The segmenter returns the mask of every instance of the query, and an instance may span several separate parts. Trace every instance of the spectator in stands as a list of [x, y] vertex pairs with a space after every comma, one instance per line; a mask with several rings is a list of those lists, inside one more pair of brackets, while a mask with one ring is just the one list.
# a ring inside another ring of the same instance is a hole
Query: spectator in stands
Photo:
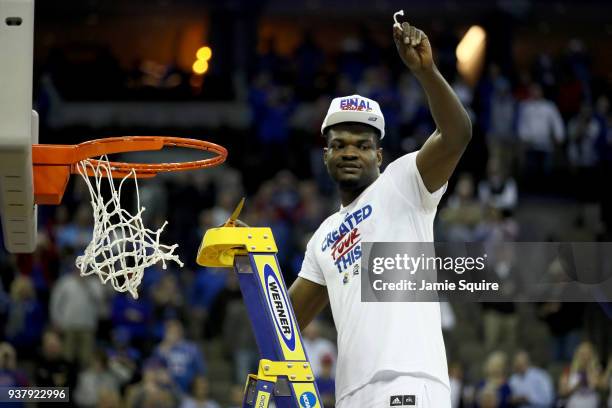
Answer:
[[[474, 237], [475, 241], [486, 243], [485, 244], [486, 249], [493, 251], [497, 244], [514, 241], [518, 238], [520, 227], [515, 218], [509, 213], [488, 205], [482, 209], [483, 217], [481, 221], [474, 230]], [[498, 248], [502, 250], [505, 248]]]
[[98, 321], [103, 306], [103, 289], [97, 277], [81, 277], [78, 270], [74, 267], [71, 272], [61, 278], [52, 289], [50, 303], [50, 313], [53, 324], [61, 330], [64, 336], [65, 355], [69, 361], [77, 362], [83, 366], [87, 365], [93, 352]]
[[486, 135], [488, 148], [490, 157], [498, 157], [502, 166], [507, 169], [514, 168], [517, 152], [517, 137], [515, 129], [517, 102], [511, 92], [510, 83], [506, 78], [498, 77], [493, 84], [493, 91], [491, 99], [490, 116], [490, 121]]
[[477, 402], [475, 406], [479, 408], [497, 408], [501, 407], [499, 400], [498, 392], [494, 386], [488, 386], [481, 390], [478, 396]]
[[560, 378], [558, 388], [560, 397], [565, 401], [565, 407], [570, 408], [595, 408], [599, 407], [599, 396], [597, 390], [598, 383], [601, 375], [601, 368], [599, 364], [598, 358], [590, 342], [583, 342], [577, 348], [570, 366], [565, 369]]
[[191, 387], [191, 395], [183, 397], [180, 408], [220, 408], [220, 405], [215, 401], [209, 398], [209, 383], [207, 378], [202, 375], [198, 375], [193, 379], [193, 383]]
[[286, 169], [276, 174], [272, 181], [273, 189], [271, 193], [271, 198], [267, 219], [258, 221], [270, 227], [274, 235], [278, 250], [277, 258], [284, 270], [289, 261], [292, 248], [291, 230], [298, 215], [298, 211], [300, 202], [300, 197], [297, 189], [298, 183], [294, 175]]
[[261, 149], [260, 153], [262, 156], [262, 166], [261, 170], [265, 175], [270, 176], [289, 164], [287, 160], [289, 151], [289, 121], [294, 109], [293, 93], [289, 87], [279, 86], [274, 85], [268, 89], [261, 105], [252, 105], [253, 111], [260, 114], [255, 122], [258, 145]]
[[478, 196], [482, 205], [486, 206], [490, 206], [501, 211], [508, 213], [512, 213], [516, 208], [518, 201], [518, 191], [516, 183], [513, 178], [508, 176], [506, 169], [502, 167], [501, 161], [495, 157], [491, 157], [487, 166], [487, 178], [479, 183], [478, 188]]
[[18, 275], [13, 281], [11, 285], [11, 291], [7, 322], [5, 328], [6, 339], [15, 347], [21, 356], [26, 357], [32, 357], [41, 336], [46, 319], [43, 307], [38, 300], [34, 289], [32, 281], [29, 277], [22, 275]]
[[534, 79], [543, 86], [545, 92], [550, 91], [554, 91], [556, 86], [558, 86], [557, 79], [556, 65], [552, 55], [547, 52], [540, 52], [535, 61], [532, 70], [534, 74]]
[[530, 98], [530, 87], [532, 83], [532, 77], [528, 70], [523, 69], [518, 72], [518, 83], [514, 86], [513, 91], [513, 95], [515, 99], [519, 102], [524, 102]]
[[152, 307], [148, 299], [145, 297], [135, 300], [131, 295], [124, 293], [118, 293], [113, 297], [111, 308], [111, 321], [114, 328], [127, 330], [132, 343], [137, 347], [141, 347], [147, 345], [150, 340], [150, 328], [152, 321]]
[[181, 395], [180, 391], [173, 381], [163, 362], [155, 357], [146, 361], [143, 368], [142, 377], [141, 381], [127, 388], [126, 393], [126, 408], [147, 408], [151, 407], [160, 408], [175, 408], [179, 406]]
[[303, 35], [301, 43], [296, 48], [292, 59], [295, 63], [296, 71], [296, 88], [301, 100], [311, 100], [317, 96], [317, 89], [312, 86], [325, 61], [324, 55], [321, 49], [316, 43], [315, 39], [311, 31], [305, 31]]
[[183, 324], [178, 320], [175, 319], [166, 321], [164, 335], [163, 339], [154, 352], [154, 356], [162, 360], [168, 368], [169, 374], [179, 388], [184, 392], [188, 392], [190, 386], [194, 378], [198, 375], [205, 374], [205, 368], [204, 356], [196, 344], [184, 339], [183, 330]]
[[482, 210], [480, 204], [474, 197], [474, 185], [473, 178], [469, 173], [464, 173], [460, 175], [453, 193], [449, 198], [446, 205], [440, 212], [440, 219], [444, 228], [444, 234], [448, 241], [465, 242], [473, 242], [475, 238], [474, 233], [475, 228], [482, 219]]
[[[488, 357], [485, 363], [484, 370], [485, 378], [477, 385], [477, 400], [481, 404], [477, 404], [477, 408], [483, 408], [487, 406], [498, 408], [507, 408], [511, 407], [511, 390], [506, 378], [506, 367], [507, 357], [505, 353], [498, 351], [493, 351]], [[496, 404], [490, 406], [492, 398], [488, 394], [494, 391]]]
[[387, 146], [392, 149], [397, 149], [399, 146], [398, 126], [401, 115], [399, 105], [400, 96], [395, 84], [391, 80], [391, 74], [386, 65], [378, 65], [367, 68], [363, 75], [362, 79], [357, 85], [356, 89], [358, 94], [371, 98], [379, 102], [382, 111], [385, 118], [386, 127], [389, 132], [385, 135], [390, 137]]
[[517, 127], [519, 136], [524, 145], [525, 154], [524, 158], [526, 174], [550, 174], [553, 168], [554, 153], [557, 145], [561, 144], [565, 139], [565, 130], [562, 118], [556, 106], [549, 100], [544, 98], [541, 86], [535, 83], [530, 85], [530, 98], [520, 104]]
[[141, 358], [141, 352], [137, 349], [131, 346], [130, 341], [130, 334], [128, 330], [124, 328], [114, 328], [111, 337], [111, 345], [106, 351], [109, 360], [108, 364], [110, 369], [119, 382], [122, 386], [130, 382], [134, 377], [137, 372]]
[[473, 117], [474, 113], [471, 109], [471, 107], [474, 97], [473, 87], [469, 85], [462, 75], [456, 74], [454, 79], [452, 83], [452, 87], [457, 96], [465, 108], [469, 111], [470, 117]]
[[276, 38], [272, 36], [270, 36], [263, 40], [262, 46], [259, 50], [256, 61], [258, 70], [264, 71], [268, 71], [277, 78], [287, 67], [287, 62], [284, 56], [281, 55], [278, 51], [278, 42]]
[[[587, 96], [591, 92], [577, 77], [573, 67], [566, 63], [561, 63], [559, 71], [559, 82], [556, 88], [556, 103], [563, 118], [566, 122], [573, 116], [579, 112], [581, 101], [591, 99]], [[581, 42], [578, 40], [569, 41], [575, 45]]]
[[[407, 130], [400, 132], [403, 134], [412, 134], [412, 126], [419, 110], [426, 104], [425, 96], [416, 78], [412, 75], [406, 72], [401, 74], [398, 85], [400, 114], [400, 119], [403, 126]], [[351, 91], [351, 92], [339, 93], [337, 94], [345, 95], [355, 93]], [[416, 146], [412, 146], [415, 150]]]
[[74, 400], [82, 408], [95, 407], [99, 401], [100, 394], [108, 392], [115, 393], [119, 391], [119, 382], [108, 366], [108, 358], [105, 352], [99, 349], [94, 352], [89, 367], [80, 373], [77, 380], [77, 386], [72, 396]]
[[[602, 144], [602, 134], [603, 130], [601, 121], [597, 119], [590, 104], [584, 102], [581, 107], [580, 112], [575, 116], [571, 118], [568, 124], [568, 137], [567, 154], [571, 170], [575, 177], [573, 185], [579, 199], [599, 199], [600, 194], [594, 191], [589, 185], [592, 183], [597, 184], [601, 182], [598, 177], [598, 168], [600, 160], [604, 151]], [[585, 183], [584, 180], [589, 180], [589, 183]]]
[[[583, 325], [584, 311], [584, 304], [573, 302], [548, 302], [538, 305], [538, 315], [547, 325], [552, 337], [552, 351], [554, 360], [561, 362], [568, 362], [571, 360], [575, 350], [580, 342], [580, 331]], [[560, 261], [557, 259], [552, 261], [548, 269], [548, 273], [553, 281], [562, 282], [567, 278], [564, 268]]]
[[228, 313], [228, 307], [232, 302], [237, 300], [242, 301], [242, 297], [237, 275], [234, 271], [220, 268], [216, 270], [211, 268], [207, 268], [213, 275], [209, 277], [209, 285], [213, 285], [218, 283], [222, 285], [212, 298], [209, 308], [210, 318], [206, 327], [208, 331], [207, 337], [212, 337], [219, 336], [224, 329], [224, 325], [226, 322], [226, 313]]
[[29, 276], [35, 292], [37, 301], [42, 303], [46, 306], [48, 303], [50, 287], [57, 280], [59, 273], [59, 255], [55, 244], [46, 231], [39, 230], [36, 235], [37, 242], [35, 251], [29, 256], [18, 257], [17, 262], [18, 269]]
[[72, 389], [75, 385], [76, 381], [77, 367], [64, 357], [62, 341], [58, 333], [52, 330], [48, 330], [43, 334], [42, 343], [42, 350], [41, 354], [37, 359], [37, 367], [35, 373], [35, 384], [40, 387], [68, 387]]
[[[191, 331], [195, 333], [196, 338], [205, 337], [212, 335], [211, 331], [219, 330], [218, 326], [222, 324], [222, 321], [215, 319], [209, 320], [212, 306], [219, 295], [225, 288], [229, 273], [232, 271], [222, 268], [216, 268], [200, 267], [196, 270], [194, 280], [188, 290], [189, 305], [190, 305], [189, 311], [190, 317], [194, 326]], [[204, 333], [204, 327], [206, 327], [208, 332]]]
[[105, 389], [100, 391], [98, 398], [98, 403], [96, 408], [117, 408], [123, 406], [121, 396], [119, 392]]
[[244, 389], [244, 385], [239, 384], [235, 384], [231, 386], [230, 393], [230, 403], [228, 408], [243, 408]]
[[314, 375], [318, 378], [322, 373], [322, 362], [324, 358], [331, 358], [332, 364], [334, 368], [331, 373], [335, 373], [335, 365], [337, 358], [337, 351], [335, 345], [329, 340], [321, 336], [321, 323], [317, 320], [313, 320], [303, 331], [303, 344], [310, 361]]
[[568, 126], [568, 156], [570, 164], [575, 168], [593, 168], [599, 163], [599, 153], [597, 150], [597, 144], [601, 131], [601, 124], [594, 115], [592, 107], [587, 103], [583, 103], [580, 112], [569, 121]]
[[[600, 141], [600, 149], [603, 159], [601, 168], [603, 177], [606, 175], [612, 174], [612, 112], [608, 112], [604, 120], [605, 126]], [[601, 199], [602, 217], [606, 227], [606, 236], [608, 241], [612, 239], [612, 189], [602, 189], [601, 193], [602, 195]]]
[[164, 320], [175, 319], [184, 320], [186, 314], [183, 293], [179, 285], [177, 277], [169, 271], [165, 271], [164, 275], [161, 278], [151, 289], [151, 297], [153, 309], [154, 333], [155, 338], [161, 338], [163, 331]]
[[321, 359], [320, 366], [320, 372], [316, 379], [316, 383], [324, 407], [335, 407], [335, 382], [334, 361], [331, 355], [327, 354]]
[[233, 380], [237, 382], [244, 382], [249, 374], [256, 372], [259, 360], [259, 356], [256, 343], [251, 324], [246, 307], [243, 300], [239, 298], [235, 298], [228, 301], [223, 314], [223, 340], [224, 350], [226, 354], [232, 362], [233, 368]]
[[[17, 369], [17, 356], [14, 348], [8, 343], [4, 342], [0, 344], [0, 386], [3, 390], [5, 398], [6, 396], [6, 389], [9, 389], [19, 387], [27, 387], [29, 384], [26, 376]], [[9, 400], [5, 399], [1, 406], [8, 408], [20, 408], [25, 406], [22, 402], [9, 402]]]
[[17, 365], [17, 354], [14, 348], [11, 344], [4, 342], [0, 343], [0, 387], [25, 387], [30, 384], [26, 375], [20, 371]]
[[296, 227], [298, 234], [301, 232], [312, 233], [325, 218], [325, 199], [321, 195], [315, 182], [311, 180], [299, 181], [298, 192], [299, 190], [300, 207], [296, 219]]
[[292, 222], [297, 218], [300, 201], [300, 195], [298, 189], [298, 181], [294, 175], [288, 170], [283, 170], [276, 174], [273, 181], [275, 188], [272, 194], [272, 202], [270, 203], [278, 214], [280, 219]]
[[515, 406], [523, 408], [548, 408], [553, 407], [554, 401], [554, 388], [552, 380], [549, 374], [544, 370], [531, 364], [529, 354], [525, 351], [519, 351], [514, 358], [514, 372], [510, 378], [509, 384], [512, 391], [512, 402]]
[[490, 273], [489, 278], [495, 280], [501, 288], [495, 302], [485, 302], [480, 304], [483, 310], [483, 324], [484, 344], [486, 351], [501, 350], [507, 352], [512, 352], [516, 349], [518, 341], [519, 317], [516, 312], [514, 301], [521, 292], [521, 283], [520, 275], [515, 272], [517, 255], [513, 248], [503, 243], [514, 240], [515, 236], [507, 233], [508, 228], [505, 224], [512, 224], [511, 218], [504, 222], [498, 210], [489, 208], [488, 214], [495, 214], [491, 218], [495, 221], [489, 221], [489, 228], [488, 235], [484, 236], [484, 249], [488, 256], [487, 262], [490, 267]]
[[140, 205], [147, 209], [142, 214], [142, 220], [144, 225], [163, 225], [164, 221], [167, 217], [168, 211], [168, 192], [166, 186], [161, 183], [144, 183], [139, 186], [139, 193]]
[[55, 230], [55, 236], [57, 244], [60, 249], [71, 248], [77, 251], [81, 251], [88, 245], [92, 238], [92, 216], [89, 204], [84, 202], [78, 208], [74, 217], [74, 222], [70, 222], [70, 214], [68, 209], [64, 206], [60, 206], [56, 217], [57, 223]]
[[216, 202], [214, 206], [211, 210], [211, 217], [212, 225], [209, 227], [215, 227], [224, 224], [227, 220], [231, 214], [238, 202], [240, 198], [239, 193], [228, 188], [225, 188], [219, 192]]
[[10, 278], [6, 276], [6, 269], [9, 269], [12, 274], [15, 275], [18, 273], [16, 268], [14, 268], [4, 259], [7, 258], [6, 254], [0, 253], [0, 273], [5, 272], [4, 276], [3, 274], [4, 279], [0, 279], [0, 335], [4, 336], [5, 329], [10, 301], [10, 295], [5, 289], [5, 285], [3, 281], [6, 279], [9, 283], [9, 287], [10, 289], [10, 284], [14, 276]]

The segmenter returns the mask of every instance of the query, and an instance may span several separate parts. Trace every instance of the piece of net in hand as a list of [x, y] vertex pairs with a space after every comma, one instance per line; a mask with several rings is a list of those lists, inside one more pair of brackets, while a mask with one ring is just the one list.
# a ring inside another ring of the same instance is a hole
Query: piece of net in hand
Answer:
[[[142, 280], [145, 269], [160, 262], [164, 270], [168, 261], [176, 262], [182, 268], [183, 264], [174, 252], [179, 244], [167, 245], [160, 243], [160, 236], [167, 224], [167, 220], [160, 228], [155, 230], [149, 229], [143, 224], [142, 215], [146, 208], [141, 207], [135, 170], [123, 177], [116, 188], [112, 175], [112, 168], [106, 155], [96, 160], [84, 160], [77, 163], [77, 168], [88, 188], [90, 194], [94, 220], [93, 234], [92, 239], [82, 255], [77, 257], [76, 264], [82, 276], [97, 275], [103, 283], [109, 282], [117, 292], [129, 292], [135, 299], [139, 297], [137, 290]], [[134, 180], [136, 195], [136, 213], [132, 214], [121, 206], [120, 200], [124, 183]], [[106, 195], [111, 195], [106, 200], [102, 191], [107, 190]]]

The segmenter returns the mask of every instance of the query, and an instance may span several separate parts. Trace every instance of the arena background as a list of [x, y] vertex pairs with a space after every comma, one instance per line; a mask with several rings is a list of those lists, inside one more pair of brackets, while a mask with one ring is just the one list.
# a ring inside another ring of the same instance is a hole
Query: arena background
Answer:
[[[296, 277], [309, 236], [339, 203], [322, 165], [320, 123], [332, 97], [357, 93], [379, 100], [386, 118], [388, 135], [383, 142], [386, 162], [418, 147], [434, 128], [420, 88], [396, 54], [391, 35], [392, 13], [403, 8], [409, 21], [429, 34], [438, 66], [473, 117], [473, 138], [440, 206], [436, 224], [437, 241], [610, 241], [612, 230], [610, 172], [612, 160], [612, 53], [612, 4], [602, 1], [432, 1], [426, 2], [260, 1], [132, 0], [128, 2], [67, 0], [37, 2], [35, 28], [34, 106], [40, 115], [40, 143], [76, 143], [99, 137], [122, 135], [173, 135], [211, 140], [229, 148], [228, 163], [216, 169], [171, 174], [141, 183], [141, 197], [151, 226], [169, 220], [163, 240], [179, 243], [184, 269], [148, 269], [137, 301], [76, 274], [73, 259], [91, 239], [91, 210], [83, 182], [74, 177], [60, 207], [39, 207], [39, 246], [33, 255], [0, 254], [0, 335], [3, 340], [0, 379], [2, 385], [68, 385], [78, 406], [174, 406], [208, 400], [206, 407], [239, 407], [244, 378], [257, 364], [257, 353], [233, 271], [197, 267], [194, 256], [205, 229], [223, 223], [242, 195], [248, 200], [241, 218], [250, 225], [272, 227], [279, 249], [279, 260], [288, 286]], [[505, 407], [513, 389], [506, 386], [519, 367], [513, 363], [518, 350], [528, 351], [533, 364], [549, 372], [559, 406], [579, 392], [586, 407], [611, 406], [612, 305], [608, 303], [522, 304], [509, 302], [492, 304], [444, 304], [443, 321], [455, 406]], [[328, 406], [333, 406], [334, 326], [328, 309], [306, 333], [307, 347]], [[462, 76], [457, 72], [457, 46], [471, 26], [481, 26], [486, 36], [482, 49], [474, 54]], [[203, 74], [195, 73], [198, 48], [209, 46], [213, 53]], [[171, 151], [149, 160], [174, 160], [178, 153]], [[582, 376], [576, 389], [569, 386], [575, 375]], [[178, 340], [177, 355], [165, 351]]]

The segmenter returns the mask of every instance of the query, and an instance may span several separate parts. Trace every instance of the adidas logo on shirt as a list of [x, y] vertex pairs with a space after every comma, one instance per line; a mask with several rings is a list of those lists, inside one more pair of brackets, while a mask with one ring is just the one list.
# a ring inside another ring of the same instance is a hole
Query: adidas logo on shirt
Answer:
[[390, 406], [402, 406], [403, 404], [403, 396], [399, 395], [401, 396], [391, 396], [390, 401]]
[[416, 406], [416, 396], [414, 395], [396, 395], [390, 397], [390, 406]]

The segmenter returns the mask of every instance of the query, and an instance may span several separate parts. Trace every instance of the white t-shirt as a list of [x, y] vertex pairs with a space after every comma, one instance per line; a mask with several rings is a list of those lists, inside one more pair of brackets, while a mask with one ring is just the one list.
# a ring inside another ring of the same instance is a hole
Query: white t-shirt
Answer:
[[450, 388], [445, 351], [442, 335], [439, 303], [409, 302], [361, 303], [360, 268], [361, 242], [433, 242], [433, 223], [439, 201], [447, 185], [432, 194], [427, 191], [416, 165], [416, 152], [412, 152], [389, 164], [383, 174], [350, 204], [325, 220], [314, 234], [307, 246], [305, 257], [299, 277], [327, 286], [330, 302], [338, 335], [338, 357], [336, 375], [336, 400], [340, 399], [376, 379], [376, 375], [385, 375], [391, 372], [434, 379]]

